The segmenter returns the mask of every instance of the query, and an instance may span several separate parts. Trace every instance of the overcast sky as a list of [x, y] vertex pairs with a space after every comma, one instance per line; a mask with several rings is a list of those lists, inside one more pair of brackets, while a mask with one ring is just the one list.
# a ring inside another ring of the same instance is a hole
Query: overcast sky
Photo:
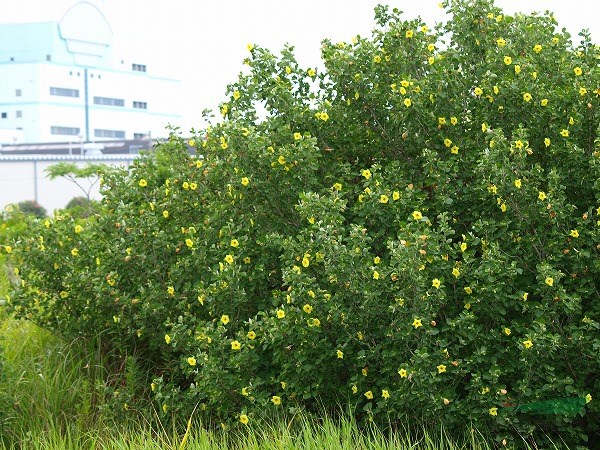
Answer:
[[[226, 85], [234, 81], [242, 67], [242, 61], [247, 54], [246, 45], [252, 42], [278, 52], [287, 41], [296, 47], [296, 55], [301, 65], [308, 67], [319, 65], [320, 41], [325, 38], [347, 41], [357, 33], [367, 37], [373, 27], [373, 8], [381, 2], [404, 11], [407, 18], [421, 17], [431, 26], [446, 19], [444, 11], [438, 7], [439, 0], [293, 0], [88, 0], [104, 12], [114, 32], [114, 43], [118, 53], [147, 65], [150, 73], [182, 79], [183, 95], [182, 121], [178, 124], [184, 130], [201, 126], [200, 113], [204, 108], [214, 108], [223, 99]], [[554, 12], [560, 27], [565, 26], [574, 37], [583, 28], [589, 28], [596, 43], [600, 41], [600, 0], [495, 0], [508, 13], [550, 10]], [[58, 20], [76, 0], [0, 0], [0, 23], [49, 21]]]

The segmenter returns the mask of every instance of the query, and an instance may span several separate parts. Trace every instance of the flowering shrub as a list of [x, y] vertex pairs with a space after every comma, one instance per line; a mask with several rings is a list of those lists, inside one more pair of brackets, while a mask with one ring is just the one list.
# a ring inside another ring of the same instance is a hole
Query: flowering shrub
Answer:
[[332, 409], [350, 401], [359, 420], [383, 423], [417, 419], [441, 421], [447, 428], [461, 430], [465, 423], [492, 432], [498, 442], [562, 433], [564, 439], [578, 444], [599, 433], [599, 412], [592, 399], [600, 394], [600, 301], [600, 234], [599, 51], [586, 34], [575, 48], [550, 15], [506, 16], [488, 0], [455, 0], [445, 4], [453, 19], [435, 31], [384, 7], [376, 8], [377, 26], [371, 38], [355, 37], [351, 43], [323, 41], [324, 70], [300, 68], [288, 47], [279, 56], [249, 44], [248, 71], [227, 88], [228, 100], [219, 106], [223, 119], [186, 142], [175, 132], [151, 154], [136, 161], [131, 170], [105, 174], [103, 212], [85, 221], [65, 214], [43, 221], [16, 245], [22, 281], [11, 301], [16, 312], [70, 336], [106, 333], [125, 354], [136, 353], [153, 362], [152, 394], [162, 411], [190, 414], [196, 405], [211, 420], [249, 425], [262, 412]]

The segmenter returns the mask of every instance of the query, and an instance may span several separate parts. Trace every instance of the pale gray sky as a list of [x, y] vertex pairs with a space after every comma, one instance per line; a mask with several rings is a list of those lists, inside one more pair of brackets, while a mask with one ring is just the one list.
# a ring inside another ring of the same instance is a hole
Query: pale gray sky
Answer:
[[[113, 28], [115, 43], [125, 56], [135, 55], [140, 63], [147, 63], [148, 70], [160, 75], [181, 78], [183, 87], [183, 120], [178, 124], [185, 132], [191, 127], [201, 127], [200, 112], [205, 108], [215, 108], [223, 98], [226, 85], [234, 81], [242, 67], [242, 61], [247, 54], [246, 45], [251, 42], [278, 52], [287, 41], [294, 45], [299, 62], [306, 67], [319, 65], [320, 41], [325, 38], [347, 41], [356, 34], [369, 35], [373, 25], [373, 8], [379, 3], [385, 3], [404, 11], [408, 19], [420, 15], [430, 26], [445, 19], [444, 11], [438, 7], [439, 0], [344, 0], [250, 0], [87, 0], [102, 9]], [[600, 0], [497, 0], [496, 4], [508, 13], [552, 10], [561, 26], [565, 26], [574, 37], [583, 28], [589, 28], [595, 41], [600, 42]], [[0, 0], [0, 23], [45, 21], [58, 20], [76, 0]]]

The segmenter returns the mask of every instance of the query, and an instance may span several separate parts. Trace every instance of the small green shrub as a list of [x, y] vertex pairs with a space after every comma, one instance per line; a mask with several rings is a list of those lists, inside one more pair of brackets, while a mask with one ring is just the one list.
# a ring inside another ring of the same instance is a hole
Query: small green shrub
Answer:
[[[441, 422], [447, 429], [460, 430], [465, 422], [493, 434], [496, 442], [544, 441], [558, 434], [574, 446], [598, 438], [600, 418], [596, 399], [600, 396], [599, 232], [600, 228], [599, 51], [586, 34], [575, 48], [566, 32], [556, 32], [552, 15], [505, 15], [488, 0], [445, 2], [453, 18], [436, 32], [385, 7], [376, 8], [377, 27], [370, 39], [357, 37], [350, 43], [323, 41], [324, 72], [299, 67], [289, 47], [278, 57], [263, 48], [249, 46], [248, 73], [228, 87], [228, 101], [219, 106], [224, 119], [185, 143], [175, 132], [151, 154], [136, 161], [129, 172], [120, 170], [104, 175], [102, 212], [83, 224], [65, 212], [38, 224], [16, 249], [21, 279], [12, 304], [16, 313], [69, 336], [83, 336], [102, 331], [123, 355], [136, 355], [154, 374], [151, 390], [160, 411], [189, 416], [196, 406], [206, 421], [251, 424], [267, 413], [330, 410], [351, 401], [360, 423], [402, 423], [414, 419]], [[189, 156], [188, 144], [199, 149], [200, 156]]]
[[47, 213], [45, 208], [34, 201], [29, 200], [27, 201], [23, 201], [18, 203], [17, 205], [20, 211], [27, 215], [31, 215], [37, 218], [43, 218], [47, 216]]

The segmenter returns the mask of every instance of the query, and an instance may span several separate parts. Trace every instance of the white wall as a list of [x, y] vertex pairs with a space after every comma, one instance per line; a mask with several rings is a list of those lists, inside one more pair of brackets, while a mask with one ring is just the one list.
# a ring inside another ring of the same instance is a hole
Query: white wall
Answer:
[[[45, 171], [49, 166], [62, 162], [75, 162], [78, 166], [82, 167], [90, 163], [97, 164], [102, 163], [114, 166], [128, 166], [134, 155], [120, 155], [114, 158], [102, 157], [82, 157], [78, 156], [72, 157], [12, 157], [0, 156], [0, 210], [9, 204], [29, 200], [35, 200], [47, 210], [48, 214], [52, 214], [54, 209], [63, 208], [72, 198], [85, 195], [83, 191], [73, 183], [63, 178], [58, 178], [54, 180], [49, 180]], [[91, 191], [91, 198], [98, 200], [101, 198], [97, 184]], [[80, 180], [80, 184], [85, 188], [89, 188], [90, 184], [87, 180]]]

